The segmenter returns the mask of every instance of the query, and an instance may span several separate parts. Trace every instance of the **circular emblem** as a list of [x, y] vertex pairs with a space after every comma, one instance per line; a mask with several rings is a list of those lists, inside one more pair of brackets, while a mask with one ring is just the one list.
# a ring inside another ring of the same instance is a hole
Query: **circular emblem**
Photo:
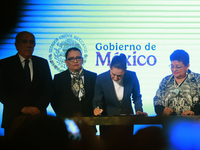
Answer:
[[68, 49], [74, 47], [80, 49], [83, 57], [83, 65], [86, 61], [88, 56], [87, 54], [87, 50], [86, 46], [82, 40], [78, 36], [70, 34], [64, 34], [55, 39], [52, 43], [49, 49], [49, 60], [51, 64], [58, 72], [66, 71], [67, 67], [65, 63], [65, 54], [67, 50]]

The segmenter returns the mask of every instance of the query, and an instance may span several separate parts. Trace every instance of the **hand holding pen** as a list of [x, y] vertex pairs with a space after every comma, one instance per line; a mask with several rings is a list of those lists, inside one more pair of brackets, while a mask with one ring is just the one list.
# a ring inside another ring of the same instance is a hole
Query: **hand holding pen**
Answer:
[[97, 106], [94, 110], [94, 115], [97, 116], [101, 115], [101, 114], [103, 111], [103, 109], [101, 109]]

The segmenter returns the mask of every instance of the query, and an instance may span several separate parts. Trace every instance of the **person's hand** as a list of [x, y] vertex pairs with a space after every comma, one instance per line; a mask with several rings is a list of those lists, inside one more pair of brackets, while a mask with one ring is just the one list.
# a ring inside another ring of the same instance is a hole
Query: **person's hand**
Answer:
[[173, 112], [174, 111], [170, 108], [168, 107], [164, 107], [166, 108], [164, 109], [162, 115], [165, 116], [171, 115]]
[[21, 111], [22, 113], [27, 114], [37, 115], [40, 114], [40, 110], [36, 107], [23, 107]]
[[138, 111], [137, 110], [136, 115], [141, 115], [148, 116], [148, 114], [146, 112]]
[[190, 110], [188, 110], [184, 112], [180, 115], [184, 116], [188, 116], [186, 115], [192, 116], [196, 114], [192, 111]]
[[94, 115], [96, 116], [101, 115], [101, 114], [103, 111], [103, 109], [95, 108], [94, 111]]

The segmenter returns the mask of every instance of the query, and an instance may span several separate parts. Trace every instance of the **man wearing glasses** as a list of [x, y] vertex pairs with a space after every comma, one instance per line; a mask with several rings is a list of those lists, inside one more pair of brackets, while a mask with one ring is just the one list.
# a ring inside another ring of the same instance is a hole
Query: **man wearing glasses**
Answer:
[[158, 89], [154, 98], [154, 106], [156, 114], [159, 115], [165, 116], [172, 115], [181, 115], [183, 116], [188, 115], [192, 116], [193, 115], [199, 115], [200, 113], [200, 94], [199, 90], [200, 84], [200, 74], [196, 73], [190, 71], [189, 66], [189, 55], [186, 51], [182, 50], [175, 50], [170, 56], [171, 66], [170, 64], [172, 74], [165, 77], [160, 84]]
[[51, 104], [57, 116], [61, 117], [65, 117], [84, 116], [93, 116], [93, 111], [92, 102], [94, 94], [94, 88], [97, 75], [97, 74], [86, 70], [82, 68], [83, 60], [82, 55], [80, 50], [78, 48], [74, 47], [67, 50], [65, 55], [66, 59], [65, 62], [68, 67], [69, 68], [65, 71], [55, 75], [54, 80], [54, 97]]

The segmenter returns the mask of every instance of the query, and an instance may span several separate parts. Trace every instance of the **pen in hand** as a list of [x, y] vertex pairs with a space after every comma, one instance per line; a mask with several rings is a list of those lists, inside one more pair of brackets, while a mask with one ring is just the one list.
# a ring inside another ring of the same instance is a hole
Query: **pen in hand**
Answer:
[[99, 108], [101, 107], [97, 106], [94, 110], [94, 115], [96, 116], [101, 115], [101, 114], [103, 111], [104, 110]]

